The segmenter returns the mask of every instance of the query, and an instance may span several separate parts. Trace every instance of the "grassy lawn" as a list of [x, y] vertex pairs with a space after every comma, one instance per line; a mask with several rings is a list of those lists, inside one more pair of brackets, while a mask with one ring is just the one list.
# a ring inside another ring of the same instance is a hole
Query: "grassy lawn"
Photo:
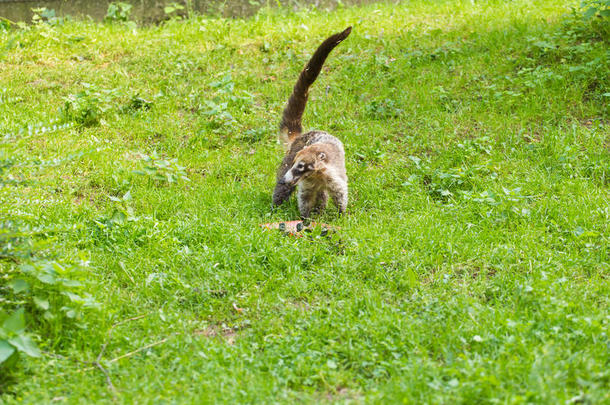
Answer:
[[[416, 1], [325, 10], [266, 10], [248, 19], [195, 18], [136, 28], [126, 24], [65, 21], [0, 31], [0, 237], [0, 314], [4, 320], [19, 308], [25, 309], [26, 333], [40, 350], [40, 357], [22, 357], [0, 371], [0, 403], [207, 403], [295, 403], [610, 403], [610, 107], [610, 53], [607, 38], [569, 17], [572, 4], [563, 0], [467, 1]], [[322, 39], [353, 24], [353, 34], [333, 51], [311, 93], [303, 126], [330, 131], [345, 143], [350, 190], [349, 212], [341, 217], [329, 208], [318, 220], [340, 228], [326, 237], [317, 230], [300, 239], [260, 229], [258, 224], [299, 218], [295, 199], [272, 212], [271, 193], [283, 151], [276, 138], [280, 114], [301, 69]]]

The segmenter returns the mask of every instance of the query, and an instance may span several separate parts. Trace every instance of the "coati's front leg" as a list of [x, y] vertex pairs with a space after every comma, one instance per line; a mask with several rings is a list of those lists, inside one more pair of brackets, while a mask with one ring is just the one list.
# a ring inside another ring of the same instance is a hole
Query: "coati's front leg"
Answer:
[[329, 186], [329, 190], [332, 198], [340, 213], [344, 213], [346, 209], [348, 200], [348, 189], [347, 182], [342, 179], [336, 178], [330, 182]]
[[319, 214], [325, 209], [327, 204], [328, 198], [328, 193], [326, 190], [322, 190], [317, 193], [316, 201], [315, 205], [313, 209], [314, 213]]
[[305, 184], [301, 184], [298, 189], [298, 194], [297, 194], [299, 210], [301, 218], [305, 219], [310, 218], [310, 215], [314, 207], [316, 207], [318, 192], [319, 191], [314, 188], [309, 187]]

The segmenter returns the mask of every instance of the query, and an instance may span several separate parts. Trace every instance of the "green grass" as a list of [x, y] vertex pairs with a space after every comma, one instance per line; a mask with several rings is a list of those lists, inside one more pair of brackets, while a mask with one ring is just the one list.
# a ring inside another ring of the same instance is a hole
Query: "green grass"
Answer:
[[[39, 358], [23, 357], [5, 376], [0, 403], [59, 403], [118, 402], [135, 403], [277, 402], [382, 403], [610, 403], [609, 297], [610, 173], [610, 56], [607, 38], [596, 36], [568, 17], [571, 5], [562, 0], [471, 1], [417, 1], [334, 10], [263, 11], [248, 20], [199, 18], [134, 29], [124, 25], [73, 21], [0, 32], [0, 124], [3, 134], [0, 159], [7, 166], [0, 194], [2, 215], [24, 229], [40, 229], [32, 239], [38, 257], [65, 263], [89, 262], [80, 277], [100, 308], [85, 310], [73, 320], [64, 315], [45, 321], [41, 310], [6, 287], [24, 259], [0, 260], [5, 310], [26, 306], [29, 329], [43, 353]], [[298, 218], [295, 199], [273, 212], [270, 208], [275, 169], [283, 154], [276, 140], [280, 113], [301, 68], [323, 38], [353, 24], [353, 34], [332, 53], [312, 91], [304, 120], [305, 128], [328, 130], [345, 142], [350, 186], [348, 213], [340, 217], [330, 208], [318, 219], [340, 228], [334, 235], [293, 238], [259, 229], [259, 223]], [[81, 362], [94, 362], [106, 344], [100, 363], [108, 372], [115, 393], [100, 370]], [[69, 306], [60, 289], [49, 295], [52, 304]], [[160, 343], [117, 361], [109, 361], [154, 343]]]

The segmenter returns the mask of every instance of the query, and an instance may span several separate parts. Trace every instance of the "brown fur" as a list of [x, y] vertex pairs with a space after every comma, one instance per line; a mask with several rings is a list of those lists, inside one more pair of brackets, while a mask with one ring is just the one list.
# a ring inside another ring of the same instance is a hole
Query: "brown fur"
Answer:
[[[344, 178], [345, 196], [347, 195], [347, 178], [345, 174], [343, 148], [339, 140], [323, 132], [315, 131], [302, 134], [301, 120], [307, 101], [309, 88], [317, 78], [328, 55], [334, 48], [350, 34], [351, 27], [328, 38], [320, 45], [300, 75], [284, 110], [280, 127], [280, 132], [286, 148], [286, 154], [277, 172], [277, 182], [273, 194], [273, 205], [280, 205], [289, 198], [295, 188], [296, 183], [286, 182], [284, 179], [296, 160], [297, 155], [305, 148], [312, 148], [314, 143], [326, 144], [331, 148], [327, 151], [329, 156], [337, 154], [341, 155], [340, 164], [338, 159], [332, 158], [340, 166], [331, 171]], [[315, 199], [326, 203], [327, 196], [326, 191], [322, 192], [318, 190]], [[323, 135], [333, 138], [330, 143], [324, 142], [316, 142], [314, 138]], [[345, 211], [346, 197], [345, 202], [339, 207], [340, 211]], [[333, 143], [338, 143], [338, 147], [332, 148]], [[301, 196], [307, 194], [300, 191], [299, 195], [301, 200]], [[325, 181], [329, 184], [327, 177], [321, 176], [325, 179], [321, 184]], [[303, 217], [303, 210], [300, 211]], [[308, 195], [304, 198], [312, 197]], [[311, 179], [307, 183], [311, 183]]]
[[339, 141], [327, 134], [323, 133], [324, 137], [331, 142], [317, 142], [305, 147], [296, 154], [293, 165], [284, 177], [284, 183], [298, 184], [299, 188], [298, 199], [300, 215], [306, 219], [312, 212], [319, 212], [325, 208], [329, 193], [341, 214], [346, 210], [348, 189], [343, 147]]

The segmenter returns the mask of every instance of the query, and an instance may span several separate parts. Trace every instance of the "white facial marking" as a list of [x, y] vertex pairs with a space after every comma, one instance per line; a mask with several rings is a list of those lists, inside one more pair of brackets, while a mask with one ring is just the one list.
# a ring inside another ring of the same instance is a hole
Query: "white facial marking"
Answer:
[[284, 177], [284, 182], [288, 183], [292, 182], [293, 178], [292, 171], [288, 171]]

